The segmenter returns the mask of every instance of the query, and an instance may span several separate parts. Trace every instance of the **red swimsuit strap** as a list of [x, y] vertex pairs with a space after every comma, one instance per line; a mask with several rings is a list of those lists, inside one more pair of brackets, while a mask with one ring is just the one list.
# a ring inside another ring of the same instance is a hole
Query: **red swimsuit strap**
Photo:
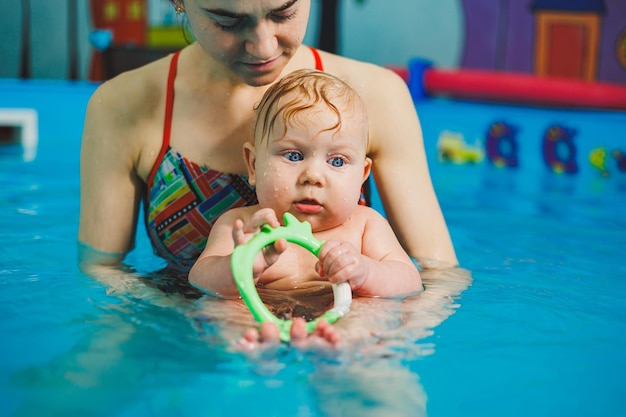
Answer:
[[318, 50], [312, 47], [309, 47], [315, 59], [315, 68], [320, 71], [324, 71], [323, 64], [320, 56]]
[[[162, 146], [158, 156], [148, 178], [148, 185], [150, 188], [153, 184], [153, 180], [157, 170], [160, 165], [163, 158], [169, 147], [171, 135], [172, 116], [174, 99], [174, 84], [176, 76], [178, 59], [180, 55], [181, 51], [177, 51], [172, 57], [170, 63], [167, 81], [166, 96]], [[310, 48], [315, 60], [315, 68], [320, 71], [324, 70], [322, 61], [319, 53], [316, 48], [310, 47]]]
[[157, 170], [160, 165], [163, 158], [169, 147], [171, 134], [172, 117], [174, 98], [174, 84], [176, 76], [178, 59], [181, 51], [177, 51], [172, 57], [169, 68], [166, 91], [165, 113], [164, 118], [162, 147], [161, 148], [158, 156], [148, 178], [148, 185], [150, 188], [153, 184], [153, 180]]

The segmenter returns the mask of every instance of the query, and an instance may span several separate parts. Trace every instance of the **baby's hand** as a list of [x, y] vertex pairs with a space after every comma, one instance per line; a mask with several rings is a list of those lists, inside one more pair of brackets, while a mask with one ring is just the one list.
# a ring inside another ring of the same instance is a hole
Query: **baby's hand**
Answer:
[[[263, 225], [267, 224], [273, 227], [279, 227], [280, 223], [273, 209], [265, 208], [267, 209], [261, 209], [254, 213], [245, 223], [240, 219], [236, 220], [233, 226], [232, 235], [235, 247], [246, 243], [258, 233]], [[255, 280], [260, 276], [262, 272], [278, 260], [280, 254], [286, 250], [287, 244], [286, 240], [280, 239], [273, 244], [264, 248], [255, 259], [253, 267], [253, 276]]]
[[233, 226], [232, 236], [235, 246], [238, 246], [247, 243], [252, 237], [258, 233], [263, 225], [267, 224], [273, 227], [281, 226], [274, 210], [268, 208], [266, 209], [261, 209], [254, 213], [245, 223], [240, 219], [236, 220]]
[[321, 277], [325, 277], [330, 283], [336, 284], [344, 282], [348, 282], [352, 290], [356, 291], [362, 286], [366, 279], [367, 269], [364, 257], [357, 248], [348, 242], [331, 240], [324, 243], [319, 253], [319, 261], [317, 265], [317, 270]]

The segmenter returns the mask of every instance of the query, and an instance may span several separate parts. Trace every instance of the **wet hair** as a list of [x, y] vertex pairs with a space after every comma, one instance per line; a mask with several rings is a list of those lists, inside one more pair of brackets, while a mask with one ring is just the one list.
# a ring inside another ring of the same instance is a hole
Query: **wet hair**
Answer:
[[[266, 92], [256, 108], [257, 118], [255, 129], [255, 138], [259, 141], [267, 137], [273, 131], [277, 118], [282, 115], [282, 121], [285, 128], [296, 123], [298, 115], [305, 111], [313, 109], [320, 104], [324, 105], [336, 115], [337, 120], [334, 125], [325, 128], [320, 131], [340, 130], [342, 125], [342, 118], [341, 111], [334, 102], [341, 101], [340, 107], [353, 113], [362, 111], [364, 120], [366, 124], [365, 107], [358, 93], [342, 80], [330, 74], [316, 70], [304, 69], [292, 72], [271, 86]], [[281, 138], [287, 133], [283, 131]]]

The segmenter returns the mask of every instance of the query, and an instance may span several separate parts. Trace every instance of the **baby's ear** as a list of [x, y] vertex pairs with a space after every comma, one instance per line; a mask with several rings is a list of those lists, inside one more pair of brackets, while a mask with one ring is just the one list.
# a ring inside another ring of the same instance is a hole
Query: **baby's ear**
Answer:
[[372, 161], [371, 158], [367, 157], [365, 157], [365, 161], [364, 168], [362, 183], [363, 183], [366, 181], [370, 174], [372, 165]]
[[255, 186], [256, 179], [255, 178], [255, 170], [256, 154], [256, 150], [253, 144], [249, 142], [246, 142], [243, 147], [243, 154], [247, 169], [249, 178], [248, 181], [250, 185]]

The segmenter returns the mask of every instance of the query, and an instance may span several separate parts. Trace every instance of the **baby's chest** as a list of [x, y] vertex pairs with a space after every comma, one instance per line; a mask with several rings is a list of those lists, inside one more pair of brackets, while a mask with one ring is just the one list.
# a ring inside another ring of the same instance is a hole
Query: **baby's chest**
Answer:
[[316, 271], [317, 258], [310, 252], [294, 244], [290, 244], [290, 246], [280, 257], [277, 262], [267, 269], [261, 277], [259, 284], [276, 288], [278, 286], [285, 289], [290, 288], [294, 288], [303, 283], [321, 279]]

